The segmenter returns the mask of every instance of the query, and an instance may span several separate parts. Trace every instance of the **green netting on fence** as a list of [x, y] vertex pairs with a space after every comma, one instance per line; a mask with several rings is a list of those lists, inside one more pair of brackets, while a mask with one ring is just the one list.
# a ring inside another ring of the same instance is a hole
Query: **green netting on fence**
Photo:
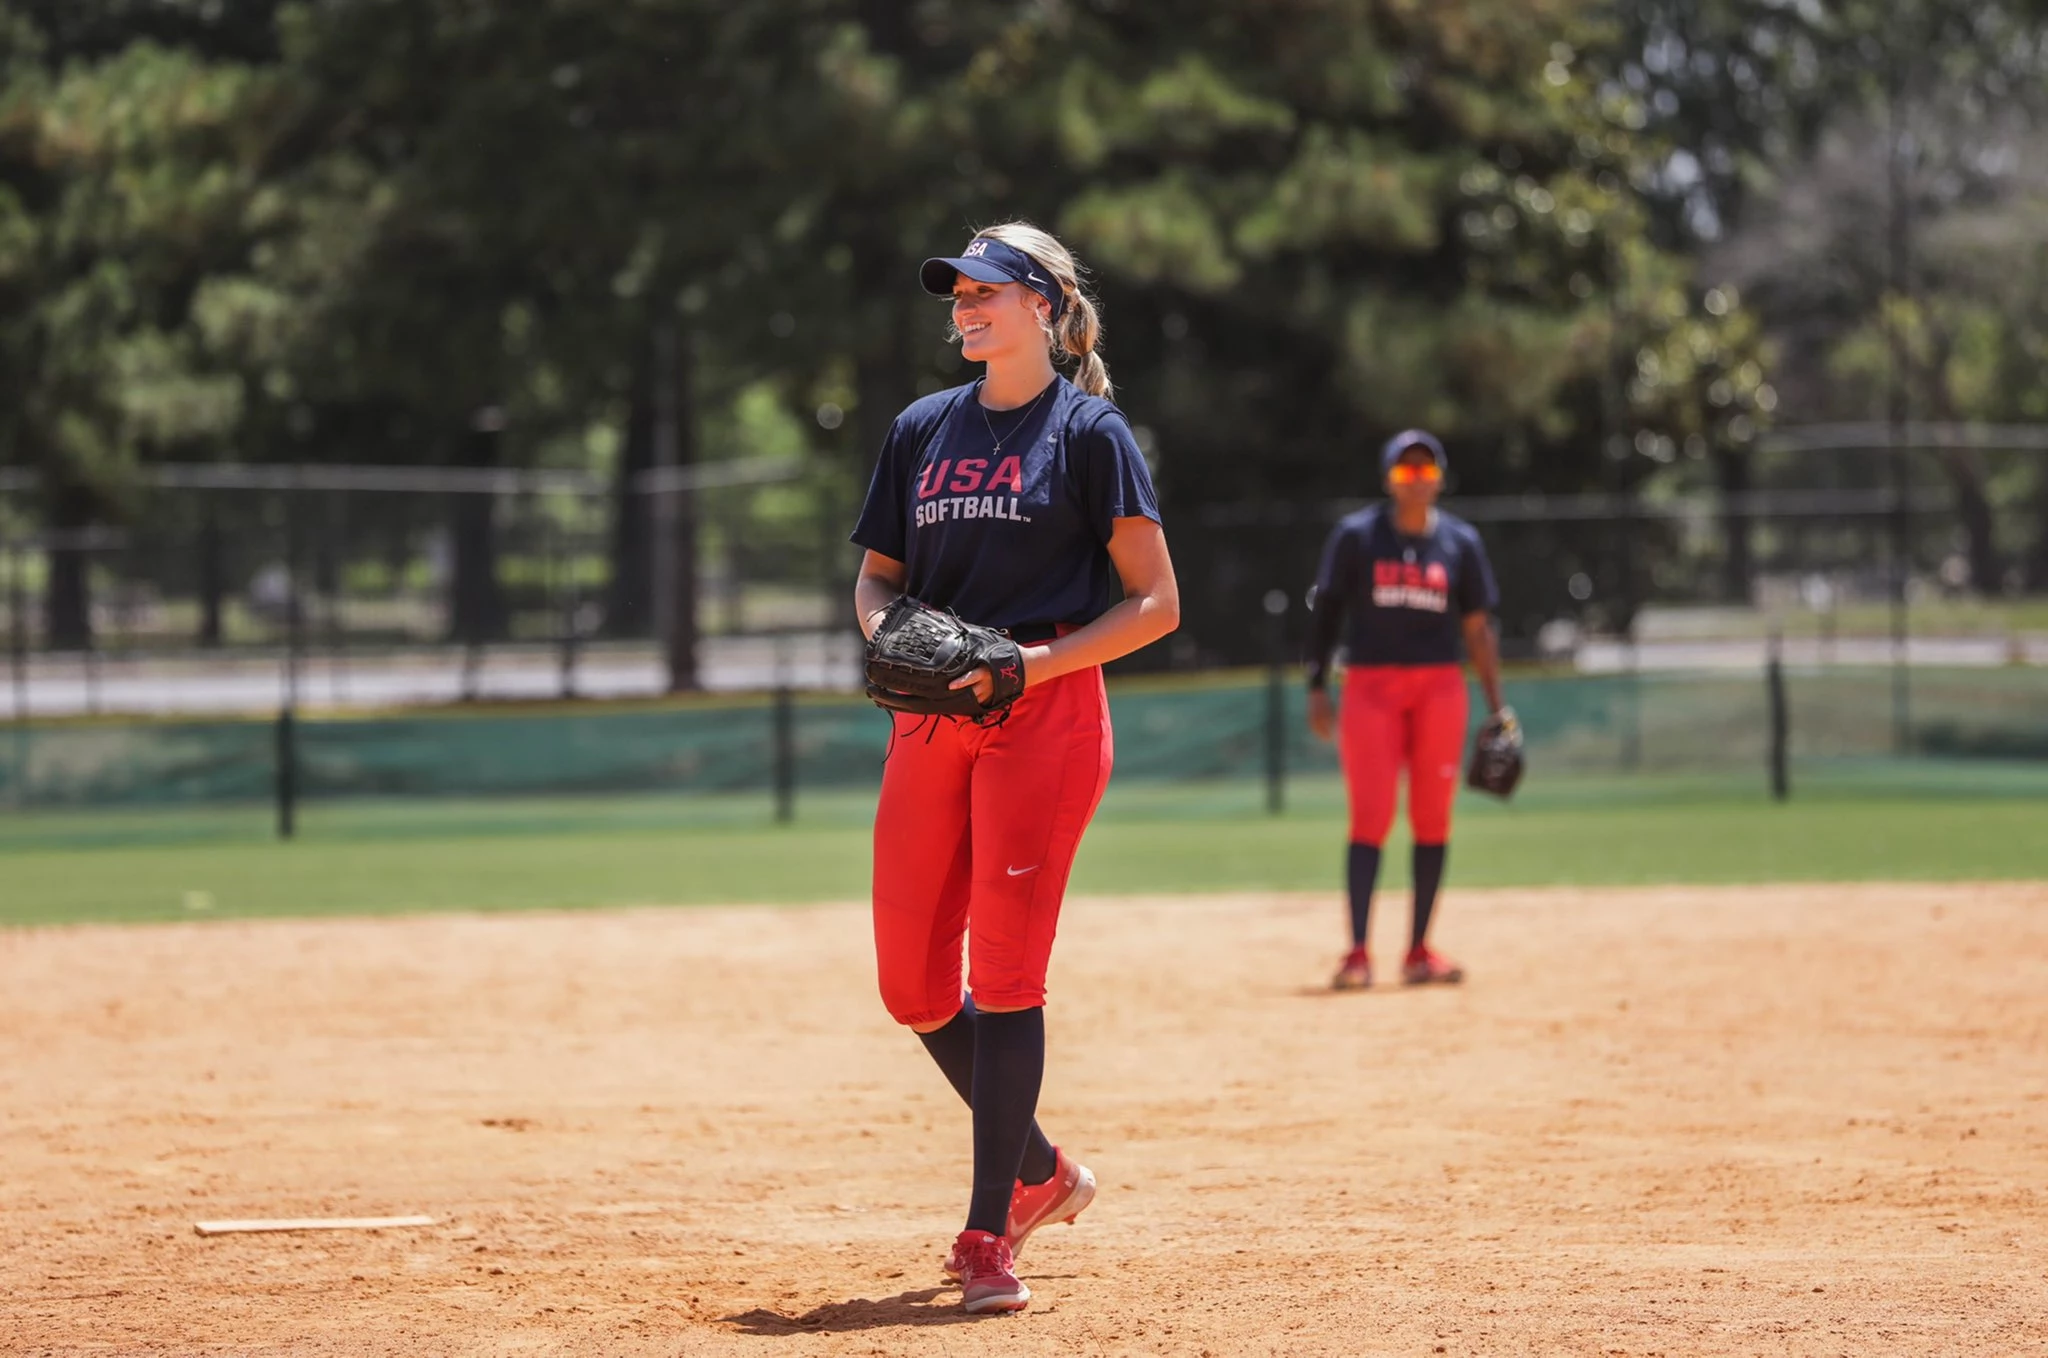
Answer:
[[[1911, 751], [1923, 756], [2004, 761], [2048, 761], [2048, 670], [2015, 666], [2007, 669], [1912, 670], [1906, 692]], [[1893, 676], [1884, 670], [1832, 670], [1818, 675], [1791, 673], [1786, 677], [1793, 755], [1810, 759], [1866, 758], [1894, 752]]]
[[306, 797], [419, 795], [446, 796], [680, 789], [709, 793], [750, 790], [764, 785], [770, 754], [770, 724], [764, 707], [725, 709], [564, 712], [505, 716], [401, 717], [364, 721], [301, 721], [299, 747], [301, 790]]
[[0, 806], [78, 806], [255, 802], [272, 796], [275, 782], [275, 732], [272, 723], [238, 722], [99, 724], [40, 727], [15, 724], [0, 731]]
[[[346, 798], [469, 797], [663, 791], [712, 796], [765, 793], [774, 785], [777, 755], [773, 700], [765, 695], [672, 705], [419, 713], [370, 719], [301, 717], [296, 730], [299, 797], [309, 802]], [[1945, 792], [2048, 791], [2048, 670], [1913, 671], [1908, 691], [1908, 758], [1896, 746], [1894, 677], [1882, 670], [1791, 671], [1785, 675], [1794, 777], [1817, 775], [1831, 785], [1905, 786], [1925, 771]], [[1592, 775], [1754, 774], [1763, 778], [1771, 729], [1762, 674], [1517, 677], [1507, 687], [1527, 730], [1532, 780]], [[275, 795], [277, 727], [266, 721], [135, 722], [0, 728], [0, 808], [162, 807], [257, 802]], [[1233, 676], [1188, 682], [1136, 682], [1112, 688], [1119, 781], [1153, 782], [1260, 778], [1269, 766], [1269, 688], [1259, 676]], [[788, 758], [798, 790], [870, 788], [877, 782], [890, 737], [886, 718], [859, 699], [803, 693], [795, 701]], [[1284, 762], [1290, 773], [1332, 773], [1335, 753], [1307, 734], [1301, 686], [1291, 678], [1282, 686]]]

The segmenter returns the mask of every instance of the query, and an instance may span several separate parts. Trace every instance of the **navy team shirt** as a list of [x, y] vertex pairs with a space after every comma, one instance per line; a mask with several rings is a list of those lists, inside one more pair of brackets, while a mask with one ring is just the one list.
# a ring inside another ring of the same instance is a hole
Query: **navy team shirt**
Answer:
[[1459, 663], [1463, 649], [1461, 624], [1465, 615], [1497, 608], [1497, 587], [1479, 535], [1468, 523], [1438, 509], [1432, 531], [1414, 538], [1397, 531], [1390, 506], [1374, 505], [1343, 518], [1328, 538], [1315, 588], [1310, 683], [1321, 686], [1340, 626], [1344, 632], [1348, 663], [1353, 666], [1415, 666]]
[[[1149, 472], [1125, 418], [1108, 400], [1088, 396], [1058, 376], [1035, 409], [985, 412], [977, 401], [980, 381], [918, 399], [897, 418], [885, 442], [852, 541], [907, 566], [906, 594], [980, 625], [1009, 630], [1027, 641], [1049, 638], [1058, 624], [1085, 625], [1122, 600], [1124, 590], [1106, 548], [1117, 517], [1161, 518]], [[997, 454], [989, 425], [1002, 440]]]

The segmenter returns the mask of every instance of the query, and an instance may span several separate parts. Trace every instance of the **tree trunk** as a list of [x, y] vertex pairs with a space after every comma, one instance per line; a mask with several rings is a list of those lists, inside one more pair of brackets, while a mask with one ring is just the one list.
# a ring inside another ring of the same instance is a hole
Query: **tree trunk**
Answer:
[[651, 348], [636, 362], [624, 439], [612, 489], [613, 510], [610, 573], [605, 604], [603, 631], [613, 638], [646, 638], [652, 631], [650, 536], [652, 498], [635, 488], [635, 479], [653, 465], [654, 406]]
[[1635, 618], [1641, 607], [1642, 584], [1639, 567], [1644, 555], [1639, 537], [1647, 523], [1640, 514], [1635, 495], [1630, 491], [1626, 496], [1627, 511], [1612, 519], [1609, 526], [1614, 536], [1611, 558], [1616, 566], [1612, 589], [1608, 593], [1604, 608], [1614, 633], [1632, 637]]
[[893, 345], [876, 344], [865, 348], [855, 356], [855, 391], [857, 406], [852, 423], [855, 437], [852, 454], [860, 466], [871, 467], [880, 454], [885, 439], [897, 416], [914, 397], [915, 388], [902, 355]]
[[[669, 693], [700, 688], [696, 511], [695, 494], [683, 490], [657, 491], [654, 500], [657, 621], [663, 638]], [[698, 426], [692, 332], [666, 321], [656, 332], [654, 461], [657, 469], [694, 467], [698, 459]]]
[[53, 651], [89, 650], [93, 643], [89, 573], [90, 555], [85, 545], [85, 533], [92, 520], [92, 500], [88, 492], [74, 486], [57, 490], [49, 518], [52, 540], [49, 550], [45, 604], [46, 646]]
[[1742, 501], [1751, 489], [1751, 465], [1748, 451], [1718, 445], [1714, 452], [1715, 467], [1722, 498], [1722, 528], [1724, 540], [1722, 595], [1727, 602], [1739, 604], [1748, 602], [1752, 594], [1753, 564], [1750, 515]]
[[722, 627], [726, 635], [738, 635], [745, 627], [744, 587], [748, 565], [741, 537], [737, 532], [729, 531], [725, 534], [722, 591], [721, 600], [723, 607]]
[[200, 607], [200, 618], [196, 641], [202, 648], [217, 648], [222, 644], [225, 583], [222, 536], [218, 521], [218, 512], [210, 499], [203, 508], [198, 540], [197, 582]]
[[2029, 590], [2038, 591], [2048, 590], [2048, 466], [2040, 469], [2035, 491], [2036, 529], [2034, 545], [2027, 573], [2026, 585]]
[[[855, 354], [854, 390], [856, 405], [851, 423], [855, 447], [852, 454], [863, 468], [872, 466], [897, 415], [916, 395], [915, 373], [910, 358], [909, 324], [911, 314], [899, 292], [891, 290], [868, 299], [861, 309], [860, 342]], [[892, 240], [857, 236], [852, 243], [854, 278], [887, 279], [898, 265], [900, 246]]]
[[[491, 494], [465, 493], [454, 496], [451, 520], [453, 559], [450, 620], [450, 639], [474, 645], [501, 638], [505, 634], [506, 620], [504, 600], [496, 572], [495, 514], [496, 496]], [[496, 428], [476, 428], [464, 436], [461, 466], [490, 467], [497, 465], [499, 432]]]
[[[2002, 590], [2004, 567], [1996, 546], [1994, 516], [1985, 488], [1985, 476], [1981, 457], [1975, 448], [1942, 446], [1936, 456], [1954, 491], [1958, 516], [1965, 535], [1965, 552], [1970, 575], [1970, 587], [1980, 595], [1994, 595]], [[1943, 330], [1935, 335], [1935, 350], [1925, 377], [1931, 412], [1937, 421], [1956, 422], [1960, 413], [1946, 376], [1953, 347], [1952, 338]]]
[[2004, 565], [1996, 546], [1994, 514], [1985, 490], [1982, 461], [1975, 449], [1944, 447], [1938, 451], [1939, 462], [1948, 476], [1955, 495], [1956, 509], [1965, 537], [1965, 551], [1972, 590], [1980, 595], [1996, 595], [2002, 588]]

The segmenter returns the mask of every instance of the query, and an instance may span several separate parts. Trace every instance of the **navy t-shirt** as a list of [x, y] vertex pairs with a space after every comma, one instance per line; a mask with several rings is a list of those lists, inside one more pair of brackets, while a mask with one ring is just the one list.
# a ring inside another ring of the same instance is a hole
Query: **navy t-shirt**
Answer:
[[1499, 602], [1495, 580], [1478, 533], [1466, 522], [1439, 510], [1432, 531], [1416, 538], [1399, 533], [1388, 508], [1378, 504], [1345, 517], [1326, 542], [1315, 590], [1310, 679], [1320, 684], [1341, 626], [1351, 666], [1457, 664], [1462, 656], [1462, 619], [1471, 613], [1494, 610]]
[[1087, 396], [1061, 376], [1034, 409], [985, 412], [977, 399], [980, 382], [923, 397], [900, 414], [886, 439], [852, 541], [906, 565], [908, 595], [982, 625], [1012, 630], [1028, 641], [1052, 635], [1054, 625], [1090, 623], [1124, 597], [1120, 580], [1106, 549], [1117, 517], [1160, 518], [1149, 472], [1125, 418], [1108, 400]]

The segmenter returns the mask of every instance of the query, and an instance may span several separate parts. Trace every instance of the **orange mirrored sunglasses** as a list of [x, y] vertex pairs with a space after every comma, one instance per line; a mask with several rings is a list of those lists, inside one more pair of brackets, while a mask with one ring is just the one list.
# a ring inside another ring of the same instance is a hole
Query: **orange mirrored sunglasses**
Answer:
[[1397, 463], [1388, 471], [1388, 479], [1391, 484], [1402, 485], [1414, 483], [1418, 481], [1432, 483], [1441, 482], [1443, 475], [1443, 469], [1434, 463], [1421, 464], [1405, 463]]

